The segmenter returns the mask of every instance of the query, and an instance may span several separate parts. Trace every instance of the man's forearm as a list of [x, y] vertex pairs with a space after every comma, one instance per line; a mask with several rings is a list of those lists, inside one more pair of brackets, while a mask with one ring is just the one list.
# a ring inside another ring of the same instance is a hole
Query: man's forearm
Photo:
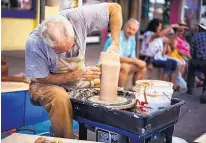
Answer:
[[121, 57], [120, 58], [121, 65], [123, 63], [132, 64], [136, 66], [141, 68], [146, 67], [146, 63], [143, 61], [139, 59], [135, 58]]
[[40, 78], [36, 79], [38, 80], [38, 82], [45, 84], [53, 84], [57, 85], [68, 84], [66, 83], [76, 80], [74, 79], [78, 79], [77, 75], [74, 74], [74, 72], [70, 72], [70, 73], [54, 74], [50, 74], [45, 78]]
[[134, 62], [133, 58], [124, 57], [120, 57], [120, 62], [123, 63], [134, 64]]
[[109, 3], [109, 9], [110, 21], [109, 25], [110, 23], [111, 34], [113, 43], [111, 44], [116, 44], [119, 48], [120, 37], [120, 33], [122, 25], [122, 17], [121, 6], [119, 4], [115, 3]]

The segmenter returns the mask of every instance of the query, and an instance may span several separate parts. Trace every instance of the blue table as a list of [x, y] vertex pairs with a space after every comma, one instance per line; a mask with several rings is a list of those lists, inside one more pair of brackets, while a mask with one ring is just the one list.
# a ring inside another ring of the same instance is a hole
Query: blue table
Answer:
[[1, 100], [1, 108], [2, 114], [1, 112], [2, 126], [1, 131], [3, 132], [7, 131], [11, 129], [18, 128], [25, 126], [34, 124], [43, 121], [48, 120], [48, 114], [44, 108], [42, 107], [37, 107], [33, 106], [30, 102], [30, 97], [28, 89], [28, 84], [23, 83], [9, 82], [2, 82], [1, 85], [2, 85]]

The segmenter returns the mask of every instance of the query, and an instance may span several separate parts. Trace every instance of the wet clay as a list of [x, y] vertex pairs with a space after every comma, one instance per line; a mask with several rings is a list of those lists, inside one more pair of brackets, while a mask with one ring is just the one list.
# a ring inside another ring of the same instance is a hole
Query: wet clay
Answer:
[[101, 68], [100, 93], [100, 100], [105, 101], [116, 101], [117, 99], [118, 82], [120, 69], [120, 58], [118, 53], [113, 53], [101, 52], [100, 59], [101, 64]]

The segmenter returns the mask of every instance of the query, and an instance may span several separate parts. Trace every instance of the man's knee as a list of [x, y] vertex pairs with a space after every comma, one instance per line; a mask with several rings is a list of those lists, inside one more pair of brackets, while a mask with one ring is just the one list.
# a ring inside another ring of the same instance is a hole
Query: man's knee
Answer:
[[147, 67], [146, 66], [142, 68], [141, 67], [141, 72], [144, 73], [147, 71]]
[[65, 88], [57, 87], [53, 87], [50, 93], [51, 94], [45, 105], [46, 110], [49, 112], [52, 108], [53, 106], [54, 108], [52, 109], [56, 109], [60, 108], [65, 109], [70, 109], [71, 111], [72, 107], [69, 97], [68, 92], [67, 94], [66, 90], [63, 89]]
[[121, 63], [121, 67], [120, 72], [124, 73], [128, 73], [127, 74], [131, 71], [130, 70], [129, 64], [127, 64], [123, 63], [122, 65]]
[[52, 95], [53, 101], [58, 102], [63, 102], [69, 100], [69, 96], [67, 92], [66, 93], [66, 89], [65, 91], [62, 87], [54, 87], [52, 90], [53, 97]]

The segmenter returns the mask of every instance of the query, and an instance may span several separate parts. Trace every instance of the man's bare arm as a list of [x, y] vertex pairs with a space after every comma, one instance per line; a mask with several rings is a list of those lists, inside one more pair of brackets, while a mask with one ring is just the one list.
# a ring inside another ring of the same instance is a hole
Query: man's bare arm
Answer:
[[115, 3], [109, 3], [109, 7], [110, 23], [109, 21], [111, 31], [112, 41], [113, 41], [112, 44], [113, 44], [119, 48], [120, 37], [120, 33], [122, 26], [122, 15], [121, 6], [119, 4]]
[[141, 68], [146, 66], [146, 63], [143, 61], [137, 58], [121, 57], [120, 58], [120, 63], [123, 63], [132, 64], [136, 66]]
[[133, 58], [125, 57], [120, 57], [120, 62], [123, 63], [134, 64], [134, 59]]
[[37, 78], [38, 82], [46, 84], [50, 84], [61, 85], [66, 84], [75, 80], [82, 79], [86, 79], [91, 81], [92, 80], [100, 77], [100, 71], [98, 71], [95, 69], [91, 69], [87, 70], [77, 70], [73, 72], [69, 72], [60, 74], [50, 74], [45, 78]]
[[79, 78], [79, 76], [74, 72], [67, 72], [69, 73], [55, 74], [50, 74], [45, 78], [37, 78], [37, 79], [39, 83], [48, 84], [53, 84], [58, 85], [67, 84], [67, 83]]

